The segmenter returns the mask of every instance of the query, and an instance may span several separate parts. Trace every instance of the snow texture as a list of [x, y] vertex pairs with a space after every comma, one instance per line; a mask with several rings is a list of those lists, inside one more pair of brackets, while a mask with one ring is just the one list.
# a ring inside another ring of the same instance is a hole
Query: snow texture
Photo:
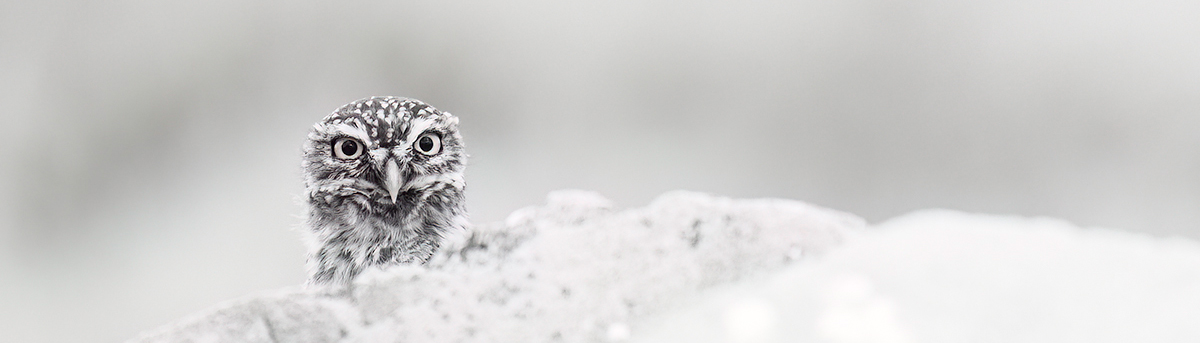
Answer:
[[644, 208], [616, 211], [606, 198], [585, 191], [559, 191], [550, 194], [546, 205], [517, 210], [504, 223], [477, 227], [453, 242], [427, 266], [402, 266], [366, 272], [345, 289], [286, 289], [232, 301], [191, 317], [143, 334], [132, 342], [598, 342], [633, 340], [638, 322], [699, 301], [704, 289], [766, 275], [823, 253], [840, 243], [851, 232], [863, 230], [865, 223], [855, 216], [785, 199], [735, 200], [687, 192], [674, 192], [663, 195]]
[[903, 342], [1200, 342], [1200, 243], [1180, 238], [1156, 238], [1141, 234], [1105, 229], [1082, 229], [1056, 219], [973, 215], [941, 210], [913, 213], [884, 223], [868, 231], [849, 235], [844, 245], [815, 260], [792, 265], [770, 276], [706, 290], [699, 301], [640, 322], [633, 330], [634, 342]]
[[145, 335], [135, 342], [189, 341], [204, 342], [764, 342], [898, 343], [919, 342], [1200, 342], [1200, 244], [1194, 241], [1103, 229], [1082, 229], [1057, 219], [980, 215], [941, 210], [920, 211], [868, 228], [854, 216], [787, 200], [734, 200], [684, 192], [667, 193], [645, 208], [617, 211], [602, 197], [585, 191], [552, 192], [546, 205], [518, 210], [503, 224], [477, 228], [427, 267], [399, 267], [367, 273], [345, 290], [285, 290], [235, 301]]

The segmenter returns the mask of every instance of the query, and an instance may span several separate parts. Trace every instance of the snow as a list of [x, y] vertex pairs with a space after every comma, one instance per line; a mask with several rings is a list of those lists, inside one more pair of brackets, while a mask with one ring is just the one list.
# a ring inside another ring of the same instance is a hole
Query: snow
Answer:
[[452, 241], [449, 252], [436, 257], [429, 266], [401, 266], [365, 273], [346, 289], [282, 290], [236, 300], [143, 335], [135, 342], [209, 341], [230, 342], [453, 342], [626, 341], [636, 334], [634, 324], [646, 317], [695, 301], [703, 289], [776, 270], [824, 252], [838, 244], [850, 230], [861, 230], [865, 223], [855, 216], [785, 199], [736, 200], [686, 192], [672, 192], [659, 197], [647, 207], [617, 211], [608, 200], [592, 192], [560, 191], [549, 194], [547, 204], [516, 211], [502, 224], [473, 228], [469, 235]]
[[547, 204], [515, 211], [505, 222], [473, 228], [427, 266], [402, 266], [366, 273], [345, 289], [285, 289], [239, 299], [142, 335], [135, 342], [192, 341], [249, 342], [779, 342], [1200, 342], [1200, 245], [1193, 241], [1102, 229], [1081, 229], [1061, 220], [970, 214], [944, 210], [919, 211], [869, 228], [855, 216], [794, 201], [778, 199], [730, 199], [689, 192], [669, 192], [642, 209], [615, 210], [611, 202], [592, 192], [562, 191], [549, 194]]
[[[1103, 229], [1081, 229], [1061, 220], [981, 215], [941, 210], [912, 213], [847, 237], [846, 244], [813, 262], [796, 264], [764, 278], [737, 283], [704, 292], [700, 301], [648, 320], [645, 332], [636, 332], [634, 342], [770, 342], [793, 341], [836, 342], [1200, 342], [1200, 244], [1180, 238], [1155, 238], [1142, 234]], [[766, 322], [748, 331], [742, 317], [770, 317]], [[747, 315], [746, 302], [762, 307]]]

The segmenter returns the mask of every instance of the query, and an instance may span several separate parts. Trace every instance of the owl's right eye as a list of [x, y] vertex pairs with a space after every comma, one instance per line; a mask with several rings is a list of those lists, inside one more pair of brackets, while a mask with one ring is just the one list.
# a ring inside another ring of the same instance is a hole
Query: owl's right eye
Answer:
[[333, 147], [334, 155], [340, 159], [354, 159], [362, 155], [364, 149], [361, 143], [354, 139], [350, 138], [340, 138], [334, 142]]

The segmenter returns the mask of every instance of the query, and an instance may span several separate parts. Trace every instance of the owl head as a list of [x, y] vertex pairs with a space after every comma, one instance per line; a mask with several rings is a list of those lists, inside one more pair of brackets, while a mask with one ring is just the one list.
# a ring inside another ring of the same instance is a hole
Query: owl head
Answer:
[[432, 215], [446, 207], [460, 205], [463, 186], [463, 171], [466, 158], [458, 128], [458, 119], [449, 113], [440, 111], [418, 100], [398, 97], [371, 97], [346, 104], [314, 125], [305, 144], [303, 169], [310, 205], [323, 214], [356, 217], [368, 216], [387, 221], [398, 221], [409, 215]]

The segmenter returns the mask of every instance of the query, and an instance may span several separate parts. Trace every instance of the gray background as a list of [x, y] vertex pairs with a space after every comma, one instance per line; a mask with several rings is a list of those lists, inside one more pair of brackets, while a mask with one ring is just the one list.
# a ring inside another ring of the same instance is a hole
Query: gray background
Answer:
[[689, 189], [736, 197], [785, 197], [856, 213], [875, 222], [916, 209], [939, 207], [991, 213], [1062, 217], [1081, 225], [1113, 227], [1163, 236], [1200, 236], [1200, 1], [1081, 1], [1057, 0], [953, 1], [828, 0], [757, 2], [639, 1], [370, 2], [304, 3], [228, 1], [193, 2], [131, 1], [8, 1], [0, 3], [0, 332], [10, 342], [116, 342], [222, 300], [303, 282], [303, 248], [299, 239], [299, 148], [310, 125], [341, 104], [373, 94], [416, 97], [460, 116], [471, 161], [468, 170], [469, 206], [476, 221], [500, 220], [513, 209], [540, 202], [547, 191], [562, 188], [594, 189], [625, 207], [641, 206], [666, 190]]

